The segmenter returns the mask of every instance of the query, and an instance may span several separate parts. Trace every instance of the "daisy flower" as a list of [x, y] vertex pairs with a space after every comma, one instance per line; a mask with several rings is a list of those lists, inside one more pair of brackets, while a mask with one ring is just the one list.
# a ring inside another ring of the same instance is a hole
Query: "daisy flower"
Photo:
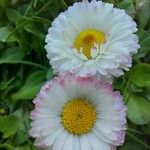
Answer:
[[127, 70], [131, 67], [132, 59], [132, 55], [137, 52], [138, 47], [139, 49], [138, 41], [138, 37], [133, 33], [137, 31], [136, 24], [130, 16], [125, 13], [125, 11], [117, 8], [113, 8], [113, 4], [105, 3], [101, 1], [92, 0], [91, 2], [84, 0], [84, 1], [76, 3], [68, 8], [69, 9], [62, 13], [52, 22], [52, 27], [49, 28], [48, 33], [46, 37], [46, 43], [47, 43], [45, 47], [47, 51], [47, 56], [53, 68], [55, 73], [64, 73], [69, 72], [84, 77], [97, 75], [101, 77], [106, 76], [104, 77], [110, 78], [113, 76], [118, 76], [123, 75], [123, 70]]
[[35, 145], [41, 148], [46, 148], [49, 150], [100, 150], [98, 149], [107, 150], [114, 150], [118, 146], [124, 144], [126, 125], [126, 106], [123, 104], [122, 97], [119, 92], [113, 92], [111, 85], [100, 80], [95, 79], [92, 77], [74, 77], [70, 74], [59, 76], [48, 82], [42, 87], [40, 92], [34, 101], [35, 109], [31, 113], [31, 117], [32, 121], [31, 124], [30, 135], [35, 138]]

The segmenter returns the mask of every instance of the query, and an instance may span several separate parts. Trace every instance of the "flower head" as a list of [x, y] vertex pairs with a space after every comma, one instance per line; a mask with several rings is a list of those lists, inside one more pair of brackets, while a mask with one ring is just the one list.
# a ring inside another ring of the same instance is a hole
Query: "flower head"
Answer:
[[34, 101], [35, 106], [35, 110], [31, 111], [31, 120], [32, 118], [31, 126], [30, 135], [36, 138], [35, 145], [42, 148], [46, 148], [54, 150], [100, 150], [98, 149], [107, 150], [112, 150], [116, 148], [116, 146], [122, 145], [124, 142], [126, 126], [126, 106], [123, 104], [122, 97], [119, 92], [114, 92], [109, 84], [91, 77], [85, 77], [87, 78], [79, 77], [76, 78], [70, 74], [66, 74], [57, 77], [52, 80], [47, 82], [42, 88], [40, 92]]
[[117, 8], [113, 8], [113, 5], [111, 4], [93, 0], [89, 2], [85, 0], [83, 2], [79, 2], [70, 7], [64, 12], [59, 15], [52, 23], [52, 27], [49, 28], [48, 33], [46, 37], [46, 43], [47, 43], [45, 47], [47, 51], [47, 55], [53, 68], [55, 73], [64, 73], [69, 72], [84, 77], [97, 75], [101, 77], [106, 76], [104, 77], [110, 78], [113, 76], [119, 76], [123, 74], [123, 69], [127, 71], [130, 66], [131, 68], [132, 59], [132, 55], [137, 52], [138, 47], [139, 48], [138, 42], [138, 38], [133, 32], [137, 31], [136, 24], [129, 15], [126, 14], [125, 11]]

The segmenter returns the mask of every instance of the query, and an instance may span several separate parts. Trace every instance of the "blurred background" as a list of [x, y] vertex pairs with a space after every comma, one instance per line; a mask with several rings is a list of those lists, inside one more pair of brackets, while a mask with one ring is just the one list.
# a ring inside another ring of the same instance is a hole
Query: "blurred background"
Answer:
[[[28, 132], [30, 125], [29, 113], [34, 108], [32, 101], [45, 81], [49, 80], [54, 77], [52, 68], [50, 66], [46, 57], [46, 51], [44, 48], [45, 43], [44, 40], [52, 21], [57, 17], [59, 13], [66, 10], [68, 6], [72, 5], [77, 0], [0, 0], [0, 150], [39, 150], [33, 146], [33, 139], [29, 137]], [[124, 101], [128, 108], [127, 116], [128, 118], [128, 126], [127, 130], [126, 141], [123, 146], [118, 148], [120, 150], [146, 150], [150, 149], [150, 63], [150, 0], [105, 0], [104, 2], [114, 3], [115, 7], [124, 9], [136, 21], [139, 31], [136, 33], [139, 37], [139, 42], [141, 46], [138, 53], [133, 57], [133, 65], [129, 72], [126, 72], [125, 75], [119, 78], [114, 78], [114, 82], [113, 85], [115, 90], [120, 90], [124, 97]]]

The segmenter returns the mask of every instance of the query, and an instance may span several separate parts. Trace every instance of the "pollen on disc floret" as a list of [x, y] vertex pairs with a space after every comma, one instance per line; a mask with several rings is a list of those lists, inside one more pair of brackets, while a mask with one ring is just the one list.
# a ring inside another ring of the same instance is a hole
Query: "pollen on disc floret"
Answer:
[[78, 134], [79, 135], [87, 133], [91, 130], [95, 122], [96, 118], [96, 111], [92, 104], [87, 101], [79, 99], [74, 99], [70, 101], [64, 106], [62, 114], [62, 123], [65, 129], [74, 134]]

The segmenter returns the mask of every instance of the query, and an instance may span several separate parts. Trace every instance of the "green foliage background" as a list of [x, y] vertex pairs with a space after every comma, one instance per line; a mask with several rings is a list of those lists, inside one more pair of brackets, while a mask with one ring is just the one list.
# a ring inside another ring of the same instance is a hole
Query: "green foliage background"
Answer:
[[[46, 56], [46, 52], [44, 48], [45, 43], [44, 42], [46, 33], [51, 22], [57, 17], [59, 13], [67, 9], [68, 6], [73, 4], [76, 1], [70, 0], [0, 0], [0, 150], [39, 150], [33, 146], [33, 139], [29, 137], [28, 132], [30, 120], [29, 118], [29, 114], [33, 107], [32, 101], [35, 96], [45, 81], [51, 79], [53, 76], [53, 70], [49, 65]], [[119, 78], [114, 78], [114, 88], [121, 91], [124, 97], [124, 100], [128, 107], [128, 126], [127, 130], [126, 141], [124, 145], [117, 149], [122, 150], [145, 150], [150, 149], [150, 64], [149, 66], [150, 58], [150, 0], [105, 0], [105, 2], [109, 2], [114, 4], [117, 7], [125, 9], [128, 14], [132, 16], [137, 23], [139, 29], [138, 33], [141, 47], [138, 54], [134, 55], [133, 62], [133, 66], [130, 72], [126, 72], [125, 75]]]

